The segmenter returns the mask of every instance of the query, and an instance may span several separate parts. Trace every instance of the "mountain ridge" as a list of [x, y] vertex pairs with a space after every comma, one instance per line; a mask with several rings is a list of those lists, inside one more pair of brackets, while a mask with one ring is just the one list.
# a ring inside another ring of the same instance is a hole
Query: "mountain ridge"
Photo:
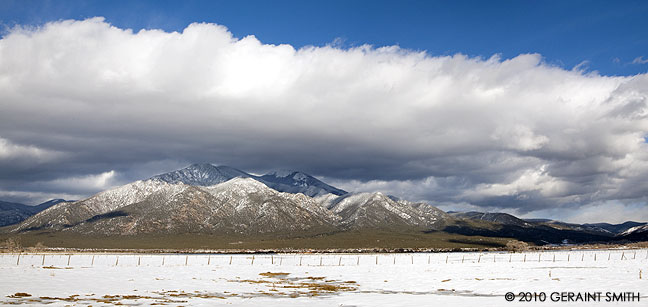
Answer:
[[154, 176], [149, 179], [164, 181], [168, 183], [182, 183], [190, 185], [209, 186], [225, 182], [234, 178], [251, 178], [262, 183], [271, 188], [281, 192], [296, 193], [302, 193], [308, 196], [314, 197], [324, 195], [329, 193], [337, 195], [342, 195], [348, 192], [329, 185], [310, 175], [299, 171], [281, 170], [272, 171], [260, 176], [254, 175], [232, 167], [222, 165], [217, 166], [207, 163], [201, 163], [191, 165], [182, 169]]

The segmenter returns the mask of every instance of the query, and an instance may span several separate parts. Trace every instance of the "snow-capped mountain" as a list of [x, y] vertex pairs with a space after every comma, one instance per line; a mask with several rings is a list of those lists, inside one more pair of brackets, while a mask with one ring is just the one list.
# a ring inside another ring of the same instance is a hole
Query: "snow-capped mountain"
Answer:
[[620, 224], [598, 223], [592, 224], [584, 224], [581, 226], [590, 227], [595, 227], [599, 229], [602, 229], [611, 233], [616, 234], [620, 234], [634, 227], [646, 225], [646, 223], [630, 221], [628, 221]]
[[250, 174], [234, 168], [226, 166], [216, 166], [206, 163], [201, 164], [193, 164], [183, 169], [178, 170], [158, 175], [151, 178], [150, 179], [158, 180], [173, 184], [182, 183], [188, 185], [209, 186], [221, 183], [237, 177], [246, 178], [253, 177]]
[[[310, 176], [299, 172], [267, 174], [263, 182], [257, 178], [243, 175], [224, 180], [232, 175], [243, 173], [232, 168], [214, 167], [207, 165], [195, 165], [190, 168], [138, 181], [105, 191], [80, 201], [63, 203], [43, 211], [13, 227], [14, 232], [46, 229], [87, 234], [128, 235], [151, 233], [196, 233], [250, 235], [268, 233], [283, 235], [310, 235], [343, 231], [349, 229], [414, 227], [432, 229], [448, 216], [440, 210], [428, 205], [393, 199], [380, 193], [345, 194], [341, 196], [330, 193], [315, 193], [319, 197], [311, 197], [301, 192], [296, 193], [280, 192], [265, 183], [282, 177], [282, 185], [291, 186], [293, 182], [302, 182], [301, 188], [318, 187], [337, 190]], [[188, 185], [185, 181], [201, 184]], [[221, 181], [212, 185], [203, 184]]]
[[269, 233], [277, 234], [304, 233], [319, 233], [335, 230], [336, 217], [310, 198], [302, 194], [294, 194], [278, 192], [251, 178], [236, 178], [219, 184], [205, 187], [180, 184], [164, 186], [159, 190], [150, 194], [145, 198], [114, 210], [109, 214], [105, 213], [97, 217], [84, 220], [65, 230], [78, 232], [117, 235], [126, 235], [153, 233], [172, 233], [235, 234], [243, 235]]
[[273, 189], [284, 192], [293, 193], [302, 193], [308, 196], [313, 197], [329, 194], [340, 195], [346, 194], [347, 192], [329, 185], [319, 180], [314, 177], [299, 171], [274, 171], [255, 178]]
[[16, 226], [15, 229], [19, 231], [33, 229], [70, 227], [98, 215], [105, 214], [131, 204], [142, 201], [152, 194], [167, 188], [175, 187], [179, 188], [185, 185], [174, 185], [158, 180], [141, 180], [105, 191], [92, 196], [86, 199], [74, 202], [66, 202], [60, 203], [42, 211]]
[[413, 203], [401, 200], [397, 201], [379, 192], [375, 193], [360, 193], [348, 194], [335, 198], [323, 199], [323, 205], [341, 218], [341, 226], [345, 228], [396, 228], [406, 226], [426, 228], [430, 229], [434, 228], [441, 222], [450, 218], [446, 213], [430, 205], [419, 203]]
[[644, 224], [644, 225], [635, 226], [626, 230], [618, 235], [618, 237], [624, 240], [637, 241], [643, 241], [648, 240], [648, 224]]
[[173, 184], [182, 183], [189, 185], [204, 186], [209, 186], [225, 182], [234, 178], [251, 178], [260, 182], [271, 188], [280, 192], [295, 193], [301, 193], [313, 197], [331, 193], [337, 195], [342, 195], [347, 192], [331, 186], [305, 173], [297, 171], [274, 171], [261, 176], [256, 176], [228, 166], [215, 166], [211, 164], [206, 163], [202, 164], [193, 164], [183, 169], [155, 176], [151, 178]]

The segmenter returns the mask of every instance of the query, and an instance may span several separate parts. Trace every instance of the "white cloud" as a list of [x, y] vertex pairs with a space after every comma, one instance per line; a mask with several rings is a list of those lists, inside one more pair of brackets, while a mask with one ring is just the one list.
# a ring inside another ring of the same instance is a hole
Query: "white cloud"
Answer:
[[[133, 166], [160, 161], [210, 162], [228, 164], [253, 172], [273, 167], [299, 169], [328, 177], [348, 188], [388, 190], [404, 198], [438, 203], [500, 208], [526, 212], [616, 200], [643, 200], [648, 180], [648, 154], [644, 138], [648, 131], [648, 75], [610, 77], [547, 65], [539, 54], [522, 54], [510, 59], [468, 57], [464, 55], [434, 56], [393, 46], [375, 48], [367, 45], [345, 49], [336, 44], [296, 49], [292, 46], [264, 44], [254, 37], [235, 38], [225, 27], [211, 24], [191, 24], [180, 33], [155, 30], [132, 31], [113, 27], [101, 18], [54, 22], [35, 29], [14, 29], [0, 40], [0, 131], [16, 144], [72, 154], [43, 168], [41, 182], [63, 177], [80, 177], [115, 170], [121, 178], [140, 179]], [[16, 177], [11, 186], [34, 180], [33, 169], [4, 166], [5, 177]], [[97, 189], [107, 186], [95, 178], [76, 182]]]
[[630, 63], [635, 64], [644, 64], [648, 63], [648, 59], [644, 59], [643, 56], [638, 56], [640, 57], [637, 57]]
[[23, 145], [15, 144], [6, 139], [0, 137], [0, 161], [5, 160], [26, 160], [32, 163], [48, 162], [62, 157], [63, 153], [40, 148], [32, 145]]
[[520, 216], [524, 218], [551, 218], [573, 223], [594, 223], [599, 222], [614, 223], [622, 223], [626, 221], [648, 221], [648, 207], [645, 202], [641, 203], [626, 203], [615, 201], [608, 201], [604, 202], [596, 202], [580, 207], [558, 208], [543, 210]]
[[55, 179], [51, 181], [43, 182], [42, 185], [55, 189], [61, 190], [70, 189], [80, 190], [83, 191], [104, 190], [115, 186], [116, 171], [112, 170], [99, 174]]

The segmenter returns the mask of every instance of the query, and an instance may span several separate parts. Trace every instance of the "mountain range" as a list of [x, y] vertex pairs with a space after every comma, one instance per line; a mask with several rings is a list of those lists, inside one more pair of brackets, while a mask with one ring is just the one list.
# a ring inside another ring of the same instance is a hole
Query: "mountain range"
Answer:
[[[548, 220], [523, 220], [506, 213], [454, 212], [447, 213], [427, 203], [406, 201], [380, 193], [350, 193], [327, 184], [310, 175], [297, 171], [275, 171], [258, 176], [231, 167], [206, 164], [194, 164], [185, 168], [134, 182], [108, 190], [79, 201], [55, 200], [29, 208], [31, 213], [7, 222], [16, 224], [2, 228], [1, 232], [10, 234], [41, 233], [61, 233], [104, 236], [125, 236], [195, 234], [225, 237], [253, 237], [263, 235], [278, 238], [307, 238], [344, 233], [398, 233], [421, 234], [440, 233], [468, 237], [478, 236], [483, 237], [512, 238], [537, 244], [557, 243], [616, 242], [624, 240], [642, 241], [648, 239], [647, 223], [629, 222], [622, 224], [571, 224]], [[27, 213], [24, 205], [1, 203], [3, 212], [17, 208]], [[360, 235], [356, 240], [364, 240]]]

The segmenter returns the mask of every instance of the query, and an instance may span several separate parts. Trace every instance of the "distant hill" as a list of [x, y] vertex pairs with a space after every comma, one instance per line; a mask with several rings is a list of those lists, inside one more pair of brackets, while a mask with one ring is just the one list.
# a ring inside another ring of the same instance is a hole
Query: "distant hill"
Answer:
[[62, 199], [53, 199], [48, 201], [41, 204], [35, 206], [31, 206], [18, 203], [0, 201], [0, 227], [14, 224], [19, 223], [23, 221], [29, 217], [50, 207], [54, 205], [66, 201]]

